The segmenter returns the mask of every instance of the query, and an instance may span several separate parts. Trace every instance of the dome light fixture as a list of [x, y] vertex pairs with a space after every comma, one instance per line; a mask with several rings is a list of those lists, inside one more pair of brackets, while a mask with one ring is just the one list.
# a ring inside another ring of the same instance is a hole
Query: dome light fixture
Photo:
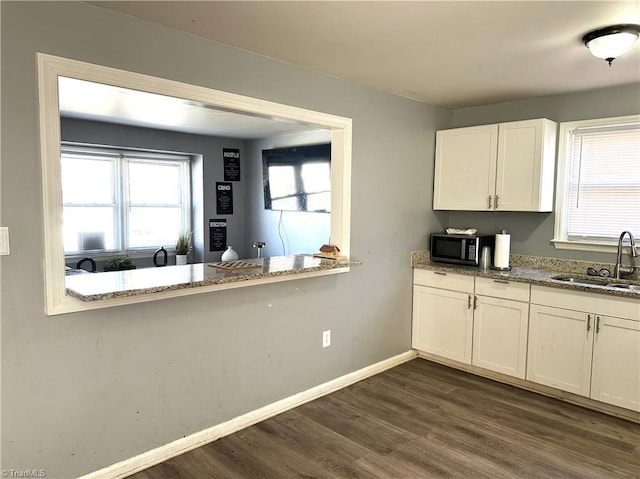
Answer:
[[634, 24], [621, 24], [607, 27], [592, 31], [584, 35], [582, 39], [585, 45], [595, 57], [604, 59], [611, 65], [614, 59], [628, 51], [636, 40], [640, 34], [640, 25]]

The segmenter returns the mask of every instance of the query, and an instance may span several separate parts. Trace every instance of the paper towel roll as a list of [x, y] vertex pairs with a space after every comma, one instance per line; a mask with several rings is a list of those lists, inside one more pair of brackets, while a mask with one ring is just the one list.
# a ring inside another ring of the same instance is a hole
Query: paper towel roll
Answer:
[[503, 230], [501, 233], [495, 235], [494, 262], [494, 267], [500, 269], [509, 269], [510, 241], [510, 235]]

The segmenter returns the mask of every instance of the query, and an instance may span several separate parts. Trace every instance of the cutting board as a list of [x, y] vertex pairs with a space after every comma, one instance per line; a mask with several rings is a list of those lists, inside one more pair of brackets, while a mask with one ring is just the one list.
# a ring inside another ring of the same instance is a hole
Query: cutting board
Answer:
[[240, 261], [231, 261], [216, 263], [208, 263], [208, 267], [209, 266], [219, 269], [226, 270], [233, 270], [244, 269], [259, 268], [263, 265], [252, 262], [243, 261], [239, 260]]
[[326, 253], [315, 253], [314, 252], [313, 257], [324, 259], [335, 260], [339, 262], [345, 262], [347, 259], [347, 257], [343, 255], [334, 255]]

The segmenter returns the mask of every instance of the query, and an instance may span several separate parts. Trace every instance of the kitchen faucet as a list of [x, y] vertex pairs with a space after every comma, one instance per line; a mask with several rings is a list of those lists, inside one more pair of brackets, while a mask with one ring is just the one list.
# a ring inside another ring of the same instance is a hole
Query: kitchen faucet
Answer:
[[621, 274], [632, 274], [636, 268], [632, 265], [626, 267], [621, 265], [622, 259], [622, 244], [625, 234], [629, 235], [630, 245], [630, 257], [635, 258], [637, 255], [635, 241], [635, 239], [632, 233], [628, 231], [623, 231], [619, 237], [617, 253], [617, 259], [616, 264], [614, 270], [614, 277], [617, 279], [621, 279]]

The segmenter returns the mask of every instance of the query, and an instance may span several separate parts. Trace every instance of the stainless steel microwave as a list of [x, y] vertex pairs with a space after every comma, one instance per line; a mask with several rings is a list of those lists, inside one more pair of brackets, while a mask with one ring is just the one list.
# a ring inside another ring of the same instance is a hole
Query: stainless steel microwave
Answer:
[[495, 235], [486, 235], [478, 234], [470, 235], [441, 233], [443, 234], [432, 234], [430, 244], [430, 256], [432, 261], [459, 264], [473, 266], [479, 266], [480, 255], [484, 246], [490, 246], [492, 254], [495, 244]]

